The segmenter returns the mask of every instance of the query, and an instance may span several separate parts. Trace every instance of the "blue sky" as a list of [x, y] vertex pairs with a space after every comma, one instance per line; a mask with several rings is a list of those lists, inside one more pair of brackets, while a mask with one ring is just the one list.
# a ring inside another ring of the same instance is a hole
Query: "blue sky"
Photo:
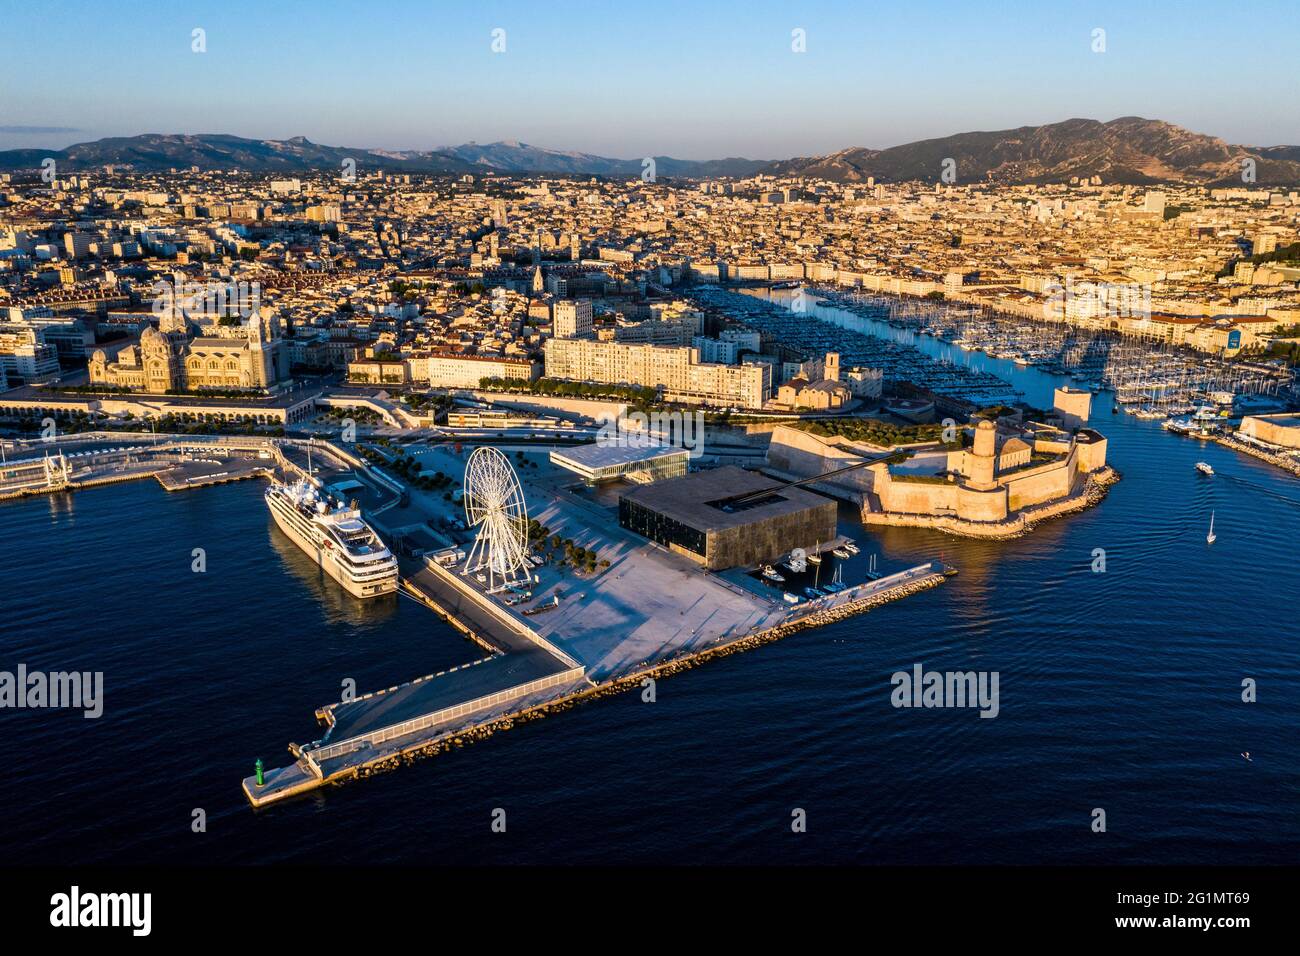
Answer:
[[[653, 155], [774, 158], [816, 154], [856, 145], [880, 147], [954, 132], [1035, 124], [1077, 117], [1147, 116], [1251, 145], [1300, 144], [1300, 2], [1149, 2], [1083, 3], [1025, 2], [689, 2], [384, 0], [375, 3], [293, 0], [227, 0], [176, 5], [147, 0], [0, 0], [0, 148], [54, 148], [103, 136], [156, 132], [220, 132], [273, 139], [300, 135], [335, 146], [411, 148], [506, 139], [623, 157]], [[791, 30], [806, 30], [807, 53], [791, 52]], [[195, 27], [206, 30], [207, 53], [190, 51]], [[493, 54], [491, 30], [505, 29], [506, 53]], [[1106, 30], [1106, 53], [1091, 52], [1093, 29]]]

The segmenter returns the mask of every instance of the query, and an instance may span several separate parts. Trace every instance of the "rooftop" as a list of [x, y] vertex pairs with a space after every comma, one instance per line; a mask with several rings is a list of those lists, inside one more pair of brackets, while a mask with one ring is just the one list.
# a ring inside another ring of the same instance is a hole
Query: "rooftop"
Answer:
[[674, 446], [651, 444], [612, 444], [599, 442], [562, 449], [554, 449], [550, 455], [552, 460], [562, 464], [571, 463], [586, 469], [599, 469], [616, 466], [633, 464], [680, 456], [689, 456], [690, 450]]
[[[779, 515], [795, 513], [833, 503], [825, 497], [797, 487], [787, 487], [783, 483], [735, 466], [725, 466], [637, 487], [619, 496], [621, 500], [628, 500], [693, 528], [715, 531], [744, 526]], [[715, 505], [718, 501], [771, 488], [772, 496], [727, 513]]]

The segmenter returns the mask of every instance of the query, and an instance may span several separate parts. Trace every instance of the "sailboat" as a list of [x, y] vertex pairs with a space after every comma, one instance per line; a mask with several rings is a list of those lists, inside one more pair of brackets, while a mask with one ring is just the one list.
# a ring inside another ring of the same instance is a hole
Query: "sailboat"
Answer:
[[823, 560], [820, 553], [820, 542], [818, 542], [817, 547], [815, 551], [806, 555], [806, 559], [809, 564], [819, 565]]
[[873, 580], [879, 579], [883, 574], [877, 570], [877, 555], [874, 553], [870, 556], [869, 567], [866, 573], [867, 578]]
[[842, 565], [836, 565], [833, 580], [824, 587], [824, 590], [834, 593], [844, 590], [845, 586], [842, 580]]
[[1210, 521], [1209, 531], [1206, 538], [1207, 544], [1213, 544], [1217, 537], [1214, 531], [1214, 513], [1212, 510], [1211, 523]]

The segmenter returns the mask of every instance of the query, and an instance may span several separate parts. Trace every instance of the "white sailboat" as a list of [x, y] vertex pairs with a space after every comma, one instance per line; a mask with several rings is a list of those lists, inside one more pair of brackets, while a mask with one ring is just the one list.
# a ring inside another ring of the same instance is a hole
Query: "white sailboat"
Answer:
[[1206, 538], [1207, 544], [1213, 544], [1217, 537], [1214, 531], [1214, 513], [1212, 510], [1211, 523], [1210, 521], [1209, 531]]

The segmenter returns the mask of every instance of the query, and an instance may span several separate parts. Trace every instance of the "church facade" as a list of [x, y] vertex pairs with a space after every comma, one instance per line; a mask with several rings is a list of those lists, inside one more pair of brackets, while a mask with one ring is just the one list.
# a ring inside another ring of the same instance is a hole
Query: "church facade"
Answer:
[[280, 329], [276, 317], [265, 318], [255, 311], [244, 324], [236, 326], [209, 325], [201, 328], [198, 335], [183, 321], [164, 322], [161, 328], [146, 327], [137, 343], [120, 349], [111, 359], [103, 349], [95, 350], [89, 363], [90, 382], [152, 393], [209, 389], [236, 390], [262, 390], [273, 386], [279, 379]]

